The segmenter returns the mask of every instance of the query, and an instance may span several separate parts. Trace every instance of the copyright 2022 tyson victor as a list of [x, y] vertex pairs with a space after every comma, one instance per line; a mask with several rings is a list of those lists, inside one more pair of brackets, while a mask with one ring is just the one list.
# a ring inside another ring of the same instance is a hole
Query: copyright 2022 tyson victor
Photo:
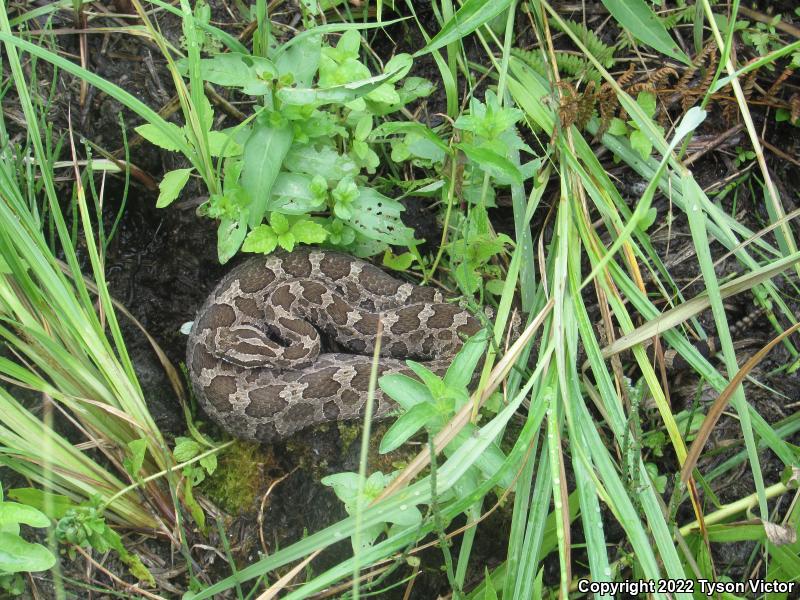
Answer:
[[615, 596], [619, 594], [625, 594], [635, 596], [642, 594], [653, 594], [657, 593], [672, 594], [680, 593], [693, 594], [697, 592], [709, 597], [719, 593], [758, 595], [770, 593], [791, 593], [798, 588], [798, 583], [784, 581], [755, 579], [742, 582], [726, 582], [703, 579], [695, 580], [691, 579], [629, 580], [617, 582], [593, 581], [586, 579], [580, 579], [577, 588], [579, 592]]

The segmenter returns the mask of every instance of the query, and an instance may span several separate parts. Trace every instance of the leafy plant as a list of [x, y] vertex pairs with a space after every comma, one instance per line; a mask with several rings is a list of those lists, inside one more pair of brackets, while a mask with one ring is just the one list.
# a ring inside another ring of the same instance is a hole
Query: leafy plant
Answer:
[[[210, 130], [215, 116], [210, 105], [204, 106], [202, 128], [206, 132], [211, 156], [217, 158], [222, 175], [222, 190], [212, 194], [198, 212], [220, 221], [217, 244], [220, 261], [225, 263], [238, 251], [269, 253], [279, 246], [290, 251], [296, 243], [326, 243], [359, 255], [372, 255], [392, 245], [413, 246], [413, 232], [400, 222], [401, 205], [368, 185], [369, 176], [375, 174], [380, 160], [369, 138], [376, 119], [398, 111], [408, 103], [433, 91], [431, 84], [415, 76], [398, 85], [411, 67], [411, 56], [401, 54], [394, 56], [377, 76], [360, 60], [361, 35], [353, 28], [343, 34], [335, 46], [324, 44], [320, 35], [310, 31], [283, 46], [271, 49], [268, 58], [232, 52], [202, 59], [190, 57], [176, 64], [183, 74], [197, 73], [200, 80], [235, 89], [259, 100], [255, 114], [237, 128], [219, 131]], [[189, 128], [173, 125], [172, 139], [149, 123], [136, 128], [143, 137], [167, 150], [179, 150], [175, 136], [190, 144]], [[178, 196], [194, 171], [192, 167], [165, 174], [157, 206], [166, 206]]]
[[[608, 132], [610, 134], [628, 138], [631, 146], [639, 155], [643, 159], [647, 159], [651, 154], [653, 150], [653, 141], [649, 133], [642, 131], [636, 121], [631, 119], [624, 121], [618, 117], [613, 117], [609, 125]], [[648, 118], [653, 118], [657, 109], [656, 95], [651, 92], [644, 91], [637, 95], [636, 102]], [[654, 123], [654, 125], [663, 136], [664, 128]]]
[[[344, 504], [348, 514], [353, 515], [367, 508], [384, 490], [396, 476], [397, 472], [386, 474], [376, 471], [364, 480], [357, 473], [345, 472], [327, 476], [321, 480], [322, 484], [332, 487], [336, 495]], [[354, 550], [358, 550], [371, 546], [379, 536], [387, 530], [385, 524], [392, 524], [402, 527], [414, 526], [422, 521], [422, 515], [416, 506], [408, 505], [386, 513], [384, 523], [376, 523], [364, 529], [359, 539], [361, 548], [356, 548], [356, 537], [351, 537]]]
[[[487, 346], [486, 333], [480, 332], [468, 340], [453, 360], [442, 378], [423, 365], [410, 360], [406, 362], [419, 380], [400, 374], [393, 374], [380, 377], [379, 383], [384, 392], [399, 404], [402, 413], [383, 436], [379, 447], [380, 453], [387, 453], [397, 448], [422, 430], [429, 437], [435, 436], [471, 398], [467, 388], [473, 378], [473, 372], [484, 355]], [[476, 483], [480, 472], [489, 475], [495, 472], [505, 455], [496, 444], [492, 443], [476, 461], [472, 477]], [[449, 456], [478, 431], [476, 425], [468, 424], [445, 449], [445, 454]]]
[[58, 522], [55, 529], [55, 536], [58, 541], [68, 545], [67, 552], [70, 557], [74, 559], [75, 555], [74, 547], [91, 548], [101, 553], [105, 553], [113, 549], [128, 567], [131, 574], [140, 580], [154, 586], [155, 582], [152, 575], [137, 555], [128, 551], [124, 546], [120, 535], [108, 525], [104, 516], [101, 498], [96, 498], [86, 505], [69, 508]]
[[30, 506], [4, 500], [2, 485], [0, 485], [0, 588], [13, 595], [21, 595], [24, 590], [24, 582], [20, 576], [21, 572], [34, 572], [48, 570], [55, 564], [55, 556], [43, 545], [26, 541], [20, 534], [20, 524], [36, 528], [50, 527], [50, 520], [44, 513]]

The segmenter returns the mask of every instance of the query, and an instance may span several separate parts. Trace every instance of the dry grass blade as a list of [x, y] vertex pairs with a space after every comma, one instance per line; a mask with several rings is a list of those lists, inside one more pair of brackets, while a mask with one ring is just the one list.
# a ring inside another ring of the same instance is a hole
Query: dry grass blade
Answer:
[[[691, 299], [653, 319], [605, 347], [602, 352], [604, 358], [608, 358], [646, 341], [680, 324], [698, 314], [709, 306], [709, 297], [704, 294]], [[750, 289], [758, 284], [770, 279], [789, 267], [800, 262], [800, 253], [795, 253], [785, 258], [774, 262], [767, 268], [741, 276], [719, 287], [722, 300], [723, 299]]]
[[681, 482], [686, 483], [699, 458], [702, 451], [715, 425], [727, 406], [732, 395], [745, 378], [764, 358], [777, 344], [790, 335], [800, 329], [799, 322], [774, 338], [747, 361], [738, 371], [711, 407], [708, 412], [691, 446], [681, 470]]

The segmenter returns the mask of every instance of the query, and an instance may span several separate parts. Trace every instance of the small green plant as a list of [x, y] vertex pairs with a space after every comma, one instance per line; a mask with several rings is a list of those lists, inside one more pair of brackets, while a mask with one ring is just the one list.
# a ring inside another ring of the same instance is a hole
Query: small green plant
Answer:
[[[396, 112], [412, 101], [432, 92], [431, 83], [413, 76], [400, 83], [411, 67], [411, 56], [399, 53], [385, 64], [382, 73], [374, 75], [360, 59], [361, 35], [351, 28], [333, 45], [324, 44], [321, 36], [312, 30], [284, 45], [270, 50], [268, 58], [235, 52], [179, 61], [176, 67], [184, 74], [222, 86], [235, 88], [258, 100], [255, 114], [240, 126], [222, 131], [211, 130], [215, 114], [203, 95], [200, 99], [203, 130], [211, 156], [217, 158], [222, 180], [220, 191], [211, 190], [210, 198], [198, 209], [201, 214], [219, 220], [218, 253], [221, 263], [230, 259], [237, 251], [268, 253], [279, 247], [291, 251], [296, 244], [327, 243], [358, 255], [374, 255], [391, 245], [410, 246], [415, 243], [412, 231], [398, 218], [403, 206], [368, 184], [380, 161], [370, 139], [376, 119]], [[170, 135], [180, 137], [185, 144], [177, 144], [160, 129], [148, 123], [137, 128], [139, 134], [160, 147], [174, 151], [191, 144], [191, 127], [172, 125]], [[157, 206], [164, 207], [176, 199], [196, 168], [192, 167], [167, 172], [162, 182]]]
[[[354, 515], [359, 511], [366, 509], [377, 498], [396, 476], [398, 471], [387, 475], [377, 470], [363, 481], [358, 473], [346, 472], [334, 474], [321, 479], [322, 484], [332, 487], [337, 497], [344, 503], [348, 515]], [[386, 524], [392, 524], [401, 527], [413, 526], [422, 520], [422, 515], [416, 506], [409, 505], [397, 509], [386, 514], [384, 523], [378, 523], [364, 529], [358, 541], [361, 549], [371, 546], [380, 535], [386, 531]], [[355, 538], [351, 538], [354, 550], [357, 550]]]
[[26, 541], [20, 534], [20, 524], [36, 528], [44, 528], [50, 526], [50, 519], [42, 512], [33, 507], [4, 500], [2, 485], [0, 483], [0, 589], [12, 595], [21, 595], [24, 591], [24, 581], [20, 574], [24, 572], [34, 572], [48, 570], [55, 564], [55, 556], [43, 545]]
[[735, 149], [736, 154], [735, 163], [737, 167], [749, 162], [753, 161], [756, 157], [756, 153], [754, 151], [738, 145]]
[[[521, 138], [515, 127], [522, 115], [518, 109], [504, 106], [494, 91], [490, 89], [485, 94], [484, 103], [473, 97], [467, 111], [456, 119], [454, 126], [456, 143], [451, 147], [433, 131], [420, 126], [388, 123], [378, 128], [376, 135], [386, 136], [392, 148], [392, 158], [398, 161], [408, 161], [415, 166], [431, 169], [440, 174], [439, 180], [445, 179], [446, 185], [431, 183], [426, 185], [427, 191], [439, 191], [448, 202], [454, 202], [450, 191], [470, 207], [469, 211], [455, 210], [445, 226], [451, 226], [459, 233], [442, 249], [448, 252], [450, 272], [464, 294], [471, 295], [485, 288], [489, 292], [498, 294], [502, 287], [502, 274], [500, 268], [490, 262], [495, 256], [504, 252], [514, 243], [508, 236], [496, 234], [492, 231], [485, 208], [496, 206], [496, 190], [521, 184], [532, 176], [540, 164], [539, 160], [520, 163], [520, 153], [534, 154]], [[400, 134], [395, 137], [387, 137], [391, 134]]]
[[155, 583], [152, 575], [137, 555], [128, 551], [124, 546], [120, 535], [108, 525], [103, 514], [102, 499], [96, 498], [85, 505], [75, 506], [67, 509], [63, 517], [59, 519], [55, 529], [55, 536], [58, 541], [67, 545], [67, 553], [71, 560], [75, 558], [75, 547], [90, 548], [102, 553], [114, 550], [128, 567], [130, 574], [154, 587]]
[[[393, 425], [384, 434], [379, 447], [380, 453], [387, 453], [397, 448], [422, 430], [431, 437], [436, 435], [470, 399], [468, 388], [476, 368], [485, 353], [487, 343], [485, 332], [480, 332], [468, 340], [456, 356], [442, 378], [423, 365], [410, 360], [406, 362], [419, 380], [400, 374], [385, 375], [379, 379], [380, 386], [386, 394], [398, 403], [402, 413]], [[504, 459], [503, 451], [493, 442], [475, 463], [471, 479], [477, 485], [479, 474], [490, 475], [495, 472]], [[479, 430], [476, 424], [467, 424], [444, 451], [448, 456]]]
[[173, 451], [173, 456], [178, 463], [185, 463], [197, 458], [196, 462], [183, 466], [182, 473], [181, 489], [186, 506], [200, 529], [205, 533], [206, 529], [205, 513], [194, 497], [194, 488], [203, 482], [207, 475], [211, 475], [216, 471], [218, 463], [216, 453], [206, 451], [215, 449], [214, 446], [205, 441], [203, 437], [197, 436], [204, 442], [205, 446], [195, 439], [184, 437], [176, 437], [175, 442], [175, 447]]
[[[608, 133], [610, 134], [628, 138], [632, 148], [638, 153], [641, 158], [646, 160], [652, 152], [653, 148], [653, 141], [647, 134], [641, 130], [636, 122], [633, 119], [625, 121], [618, 117], [614, 117], [609, 124]], [[657, 109], [656, 96], [654, 93], [645, 91], [638, 94], [636, 100], [637, 104], [641, 107], [647, 117], [652, 119], [655, 115]], [[664, 128], [654, 122], [654, 125], [663, 136]]]

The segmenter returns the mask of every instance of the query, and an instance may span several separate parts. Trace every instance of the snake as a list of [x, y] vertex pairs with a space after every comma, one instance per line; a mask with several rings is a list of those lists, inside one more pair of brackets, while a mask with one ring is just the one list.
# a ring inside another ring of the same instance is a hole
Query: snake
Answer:
[[[374, 361], [378, 377], [391, 374], [413, 375], [405, 360], [412, 359], [438, 375], [444, 374], [466, 339], [484, 328], [478, 317], [434, 288], [399, 280], [369, 262], [336, 251], [299, 246], [291, 251], [251, 257], [234, 268], [218, 283], [196, 315], [187, 342], [187, 367], [194, 394], [207, 415], [233, 437], [268, 443], [284, 441], [298, 431], [325, 423], [365, 418]], [[373, 419], [382, 419], [397, 411], [397, 404], [378, 387], [374, 388]], [[373, 358], [377, 344], [380, 354]]]
[[[195, 396], [208, 416], [234, 437], [268, 443], [283, 441], [303, 429], [334, 421], [363, 420], [366, 410], [376, 346], [380, 340], [376, 368], [377, 376], [396, 374], [415, 376], [405, 360], [415, 360], [437, 375], [443, 375], [465, 340], [483, 328], [483, 320], [436, 289], [400, 280], [365, 260], [331, 250], [299, 247], [291, 251], [251, 257], [233, 269], [217, 284], [197, 314], [188, 337], [186, 366]], [[374, 388], [373, 419], [380, 420], [396, 412], [398, 407], [378, 386]], [[665, 367], [678, 372], [689, 369], [688, 363], [672, 348], [664, 352]], [[717, 337], [694, 343], [704, 357], [712, 356], [718, 347]], [[747, 327], [760, 312], [754, 312], [731, 329]], [[514, 337], [519, 333], [519, 314], [509, 328]]]

